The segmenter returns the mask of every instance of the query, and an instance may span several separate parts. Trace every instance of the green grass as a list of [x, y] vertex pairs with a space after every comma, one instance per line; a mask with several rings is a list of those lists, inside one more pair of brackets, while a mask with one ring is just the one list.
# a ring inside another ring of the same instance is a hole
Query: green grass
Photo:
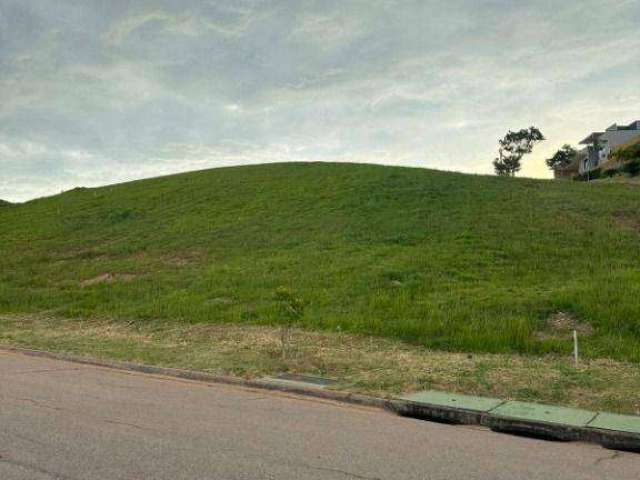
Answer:
[[274, 295], [279, 286], [288, 287], [306, 303], [303, 327], [389, 337], [440, 350], [568, 355], [572, 347], [568, 336], [544, 334], [549, 316], [560, 310], [593, 327], [593, 334], [581, 340], [585, 357], [640, 361], [640, 235], [640, 188], [607, 183], [593, 184], [475, 176], [418, 169], [350, 164], [300, 164], [290, 163], [216, 169], [93, 189], [81, 189], [0, 209], [0, 313], [38, 313], [67, 318], [102, 318], [139, 324], [231, 323], [277, 325], [280, 321]]

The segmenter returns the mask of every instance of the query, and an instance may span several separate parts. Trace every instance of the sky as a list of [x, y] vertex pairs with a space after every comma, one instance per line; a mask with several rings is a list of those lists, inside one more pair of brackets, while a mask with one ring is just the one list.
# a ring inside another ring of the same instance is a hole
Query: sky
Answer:
[[88, 187], [203, 168], [282, 161], [329, 161], [377, 163], [491, 174], [498, 141], [508, 130], [536, 125], [548, 139], [523, 161], [521, 176], [549, 178], [544, 160], [565, 143], [576, 144], [590, 132], [640, 119], [640, 0], [199, 0], [0, 0], [0, 199], [23, 201], [80, 186]]

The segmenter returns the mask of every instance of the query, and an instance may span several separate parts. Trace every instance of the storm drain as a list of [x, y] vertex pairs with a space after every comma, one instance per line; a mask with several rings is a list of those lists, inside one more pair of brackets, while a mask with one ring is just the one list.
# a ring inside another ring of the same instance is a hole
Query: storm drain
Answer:
[[321, 377], [287, 373], [283, 373], [273, 377], [266, 377], [261, 380], [271, 383], [275, 383], [283, 385], [288, 385], [294, 387], [322, 389], [338, 384], [336, 380]]

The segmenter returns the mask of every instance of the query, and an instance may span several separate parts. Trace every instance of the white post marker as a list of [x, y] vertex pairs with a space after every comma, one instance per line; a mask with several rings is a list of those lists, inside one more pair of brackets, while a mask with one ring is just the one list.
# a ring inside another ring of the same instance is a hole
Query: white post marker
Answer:
[[575, 364], [578, 365], [579, 358], [578, 345], [578, 337], [577, 332], [575, 329], [573, 332], [574, 350], [574, 352], [573, 350]]

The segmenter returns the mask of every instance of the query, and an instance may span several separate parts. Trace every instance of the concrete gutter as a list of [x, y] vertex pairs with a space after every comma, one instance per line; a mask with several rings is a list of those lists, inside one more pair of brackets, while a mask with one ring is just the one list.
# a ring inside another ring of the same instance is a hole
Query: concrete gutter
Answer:
[[390, 402], [391, 408], [400, 415], [452, 424], [472, 424], [485, 426], [494, 431], [559, 441], [580, 441], [596, 443], [610, 449], [640, 452], [640, 417], [621, 415], [531, 403], [487, 398], [427, 391], [401, 397]]
[[495, 431], [561, 441], [581, 441], [599, 444], [609, 449], [640, 452], [640, 417], [602, 413], [522, 402], [429, 391], [390, 399], [386, 399], [328, 389], [314, 384], [275, 378], [251, 379], [214, 375], [198, 371], [152, 366], [128, 362], [101, 360], [64, 353], [59, 353], [5, 346], [0, 346], [4, 350], [22, 354], [120, 370], [159, 375], [216, 384], [225, 384], [251, 388], [278, 391], [352, 404], [385, 409], [403, 416], [451, 424], [482, 425]]

